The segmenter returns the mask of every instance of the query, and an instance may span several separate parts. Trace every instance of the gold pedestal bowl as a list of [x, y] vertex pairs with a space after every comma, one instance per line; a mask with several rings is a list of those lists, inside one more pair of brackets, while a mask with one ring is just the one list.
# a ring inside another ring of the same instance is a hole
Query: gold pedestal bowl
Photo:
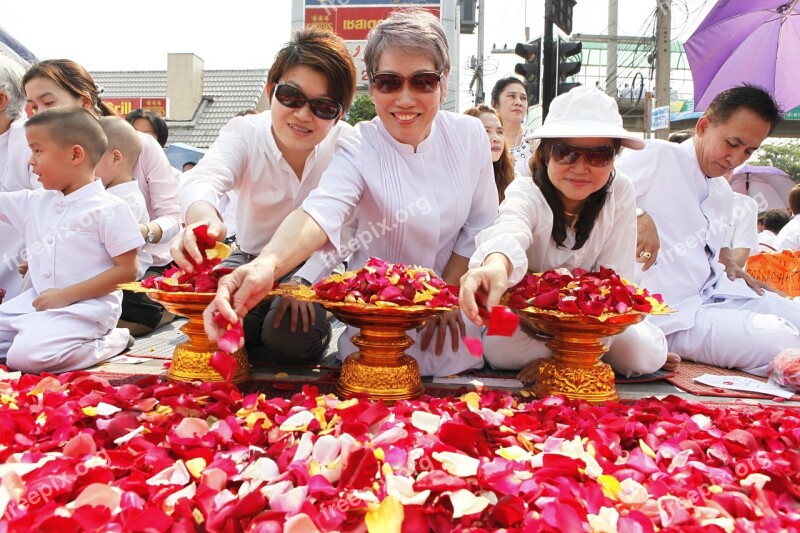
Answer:
[[[225, 379], [210, 366], [210, 360], [217, 348], [216, 344], [209, 341], [205, 332], [202, 313], [214, 298], [215, 293], [173, 292], [142, 288], [140, 282], [122, 285], [122, 289], [147, 293], [150, 298], [164, 306], [170, 312], [187, 318], [188, 322], [179, 329], [188, 337], [188, 340], [176, 346], [167, 374], [167, 378], [174, 381], [188, 381], [221, 382]], [[241, 383], [251, 379], [251, 368], [245, 349], [243, 348], [232, 354], [237, 363], [237, 369], [232, 379], [232, 383]]]
[[571, 399], [582, 400], [596, 404], [619, 400], [619, 395], [616, 390], [614, 373], [611, 366], [601, 361], [601, 356], [609, 350], [600, 339], [623, 332], [626, 328], [643, 320], [645, 314], [637, 312], [607, 315], [601, 318], [584, 315], [568, 314], [529, 307], [515, 311], [524, 319], [528, 319], [539, 329], [554, 337], [545, 344], [552, 352], [552, 358], [540, 360], [537, 378], [532, 392], [539, 398], [550, 395], [561, 394]]
[[341, 322], [360, 329], [359, 333], [350, 338], [359, 351], [348, 355], [343, 364], [335, 392], [343, 398], [355, 393], [367, 394], [373, 399], [381, 399], [389, 402], [420, 397], [424, 390], [417, 361], [404, 352], [415, 342], [406, 334], [407, 330], [421, 326], [428, 320], [450, 309], [447, 308], [432, 308], [421, 305], [405, 306], [388, 306], [330, 301], [311, 296], [307, 287], [299, 290], [289, 291], [290, 295], [300, 300], [318, 303], [335, 315]]

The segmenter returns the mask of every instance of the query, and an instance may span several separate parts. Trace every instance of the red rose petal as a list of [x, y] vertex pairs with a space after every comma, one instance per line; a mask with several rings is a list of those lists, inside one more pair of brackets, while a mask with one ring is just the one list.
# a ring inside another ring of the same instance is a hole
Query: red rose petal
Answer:
[[479, 338], [464, 336], [462, 340], [469, 352], [473, 357], [478, 358], [482, 357], [483, 353], [483, 349], [482, 340]]
[[487, 335], [512, 336], [519, 326], [520, 322], [519, 316], [506, 306], [494, 306], [491, 311], [490, 317], [487, 330]]
[[227, 353], [219, 350], [214, 352], [214, 353], [210, 359], [209, 363], [212, 368], [219, 373], [226, 382], [230, 383], [237, 369], [238, 364], [234, 357]]

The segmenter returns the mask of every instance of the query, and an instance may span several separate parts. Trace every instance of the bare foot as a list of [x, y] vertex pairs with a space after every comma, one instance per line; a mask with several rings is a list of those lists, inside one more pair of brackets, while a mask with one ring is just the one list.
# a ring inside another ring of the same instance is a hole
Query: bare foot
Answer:
[[668, 352], [667, 357], [666, 363], [661, 367], [661, 370], [672, 372], [676, 370], [678, 366], [681, 361], [681, 357], [676, 353]]

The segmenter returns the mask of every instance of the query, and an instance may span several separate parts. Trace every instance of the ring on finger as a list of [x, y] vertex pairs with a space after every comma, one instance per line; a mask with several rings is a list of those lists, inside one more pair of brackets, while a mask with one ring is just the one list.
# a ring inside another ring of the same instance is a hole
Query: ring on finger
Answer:
[[652, 257], [652, 253], [648, 251], [641, 251], [639, 255], [639, 256], [643, 258], [648, 259]]

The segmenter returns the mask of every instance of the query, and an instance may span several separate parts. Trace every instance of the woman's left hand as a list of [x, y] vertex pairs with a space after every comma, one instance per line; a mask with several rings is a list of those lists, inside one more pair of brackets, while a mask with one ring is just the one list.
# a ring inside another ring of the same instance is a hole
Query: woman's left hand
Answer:
[[428, 347], [436, 333], [435, 355], [440, 356], [443, 352], [445, 340], [448, 328], [450, 332], [453, 352], [457, 351], [459, 347], [459, 339], [467, 334], [464, 322], [459, 309], [455, 309], [443, 313], [437, 317], [430, 319], [422, 328], [423, 332], [421, 338], [421, 348], [424, 352]]

